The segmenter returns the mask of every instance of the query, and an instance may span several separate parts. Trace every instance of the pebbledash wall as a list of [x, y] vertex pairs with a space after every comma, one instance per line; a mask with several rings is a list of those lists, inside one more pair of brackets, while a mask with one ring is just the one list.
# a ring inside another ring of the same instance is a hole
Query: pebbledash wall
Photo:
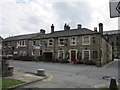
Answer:
[[99, 33], [95, 27], [94, 31], [93, 31], [86, 28], [82, 28], [82, 24], [78, 24], [76, 29], [70, 29], [70, 26], [66, 24], [64, 26], [64, 30], [56, 31], [54, 31], [54, 26], [52, 23], [51, 29], [51, 33], [45, 34], [45, 30], [41, 29], [40, 32], [40, 33], [31, 34], [15, 36], [13, 37], [9, 37], [3, 40], [3, 55], [12, 55], [13, 57], [22, 56], [30, 56], [34, 57], [35, 60], [55, 61], [64, 61], [66, 60], [70, 62], [75, 62], [80, 61], [82, 62], [91, 61], [95, 63], [99, 63], [98, 62], [102, 65], [109, 62], [113, 60], [112, 55], [112, 46], [107, 39], [103, 37], [103, 24], [101, 23], [99, 23]]

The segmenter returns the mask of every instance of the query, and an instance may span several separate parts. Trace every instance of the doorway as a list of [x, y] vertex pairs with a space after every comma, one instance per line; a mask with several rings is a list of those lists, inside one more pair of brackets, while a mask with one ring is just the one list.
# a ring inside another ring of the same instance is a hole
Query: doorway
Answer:
[[76, 61], [76, 51], [71, 51], [71, 61]]
[[52, 61], [52, 54], [54, 53], [50, 52], [45, 52], [43, 53], [44, 57], [44, 60], [47, 61]]

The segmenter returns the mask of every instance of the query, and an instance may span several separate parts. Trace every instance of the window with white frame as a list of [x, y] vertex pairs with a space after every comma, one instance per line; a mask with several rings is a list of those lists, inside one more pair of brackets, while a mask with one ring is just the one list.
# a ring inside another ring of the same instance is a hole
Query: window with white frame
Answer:
[[58, 53], [58, 58], [62, 58], [63, 60], [64, 56], [64, 51], [63, 50], [59, 50]]
[[83, 59], [88, 60], [90, 60], [90, 50], [83, 50]]
[[71, 39], [71, 45], [76, 45], [76, 39], [77, 38], [73, 37]]
[[86, 35], [88, 36], [83, 36], [83, 45], [90, 45], [90, 36]]
[[61, 39], [58, 39], [59, 46], [64, 46], [64, 39], [60, 38]]
[[53, 46], [53, 39], [49, 39], [48, 42], [48, 46]]
[[27, 41], [25, 40], [21, 40], [23, 41], [19, 41], [19, 45], [22, 46], [26, 46], [27, 45]]

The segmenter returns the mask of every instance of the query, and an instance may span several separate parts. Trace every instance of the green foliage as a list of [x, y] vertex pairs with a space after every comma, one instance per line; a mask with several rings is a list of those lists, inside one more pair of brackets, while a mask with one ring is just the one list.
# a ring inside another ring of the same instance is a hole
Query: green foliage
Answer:
[[9, 78], [2, 78], [2, 88], [7, 88], [20, 84], [24, 83], [22, 81]]
[[0, 90], [2, 89], [2, 78], [0, 78]]

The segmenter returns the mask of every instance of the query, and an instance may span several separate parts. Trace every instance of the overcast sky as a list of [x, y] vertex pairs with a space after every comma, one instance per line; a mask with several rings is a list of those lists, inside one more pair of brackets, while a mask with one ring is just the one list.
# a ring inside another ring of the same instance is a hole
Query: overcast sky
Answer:
[[55, 31], [62, 30], [63, 30], [64, 24], [65, 23], [69, 24], [71, 28], [77, 28], [77, 24], [82, 24], [82, 27], [87, 28], [92, 30], [95, 28], [93, 27], [98, 27], [98, 23], [103, 23], [104, 27], [104, 31], [115, 30], [119, 29], [118, 28], [118, 18], [110, 18], [109, 9], [109, 0], [1, 0], [0, 3], [0, 36], [2, 36], [4, 38], [11, 36], [19, 35], [24, 34], [35, 33], [40, 31], [40, 29], [45, 29], [46, 31], [46, 33], [50, 33], [50, 27], [53, 23], [55, 27]]

